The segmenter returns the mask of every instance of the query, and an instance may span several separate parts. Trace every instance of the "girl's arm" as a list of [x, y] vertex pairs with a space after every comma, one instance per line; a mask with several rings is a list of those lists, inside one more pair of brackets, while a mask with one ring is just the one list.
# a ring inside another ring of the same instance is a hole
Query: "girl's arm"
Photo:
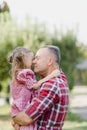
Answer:
[[44, 78], [40, 80], [35, 84], [34, 84], [33, 88], [36, 89], [38, 89], [42, 83], [52, 78], [60, 75], [60, 71], [57, 69], [55, 69], [52, 73], [48, 75]]

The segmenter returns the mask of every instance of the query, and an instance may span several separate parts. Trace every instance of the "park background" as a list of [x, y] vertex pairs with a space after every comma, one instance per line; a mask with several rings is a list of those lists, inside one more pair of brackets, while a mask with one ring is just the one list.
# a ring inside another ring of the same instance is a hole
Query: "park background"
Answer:
[[[11, 97], [10, 90], [9, 86], [11, 78], [10, 73], [10, 68], [11, 68], [10, 64], [8, 64], [7, 60], [8, 56], [15, 47], [19, 46], [23, 46], [32, 49], [35, 53], [40, 46], [43, 45], [50, 45], [48, 44], [54, 45], [59, 47], [61, 52], [61, 61], [60, 66], [67, 76], [69, 84], [70, 94], [71, 101], [72, 101], [75, 94], [78, 95], [80, 86], [86, 86], [87, 84], [87, 43], [83, 41], [78, 38], [78, 26], [76, 22], [76, 29], [71, 27], [72, 28], [66, 28], [66, 31], [59, 29], [54, 25], [53, 28], [49, 29], [49, 26], [45, 22], [37, 20], [38, 19], [33, 19], [27, 15], [22, 21], [14, 18], [16, 17], [12, 15], [11, 10], [9, 4], [7, 0], [6, 1], [1, 0], [0, 3], [0, 130], [13, 130], [13, 129], [10, 122], [11, 119], [10, 114], [10, 107]], [[72, 130], [74, 129], [79, 130], [87, 130], [87, 120], [86, 120], [82, 118], [77, 114], [71, 111], [71, 108], [69, 108], [68, 114], [65, 123], [63, 130]], [[76, 85], [78, 89], [77, 89], [76, 93], [73, 93], [74, 88]], [[19, 6], [19, 10], [21, 10], [20, 5]], [[85, 106], [87, 106], [86, 103], [85, 101]], [[27, 7], [23, 6], [25, 10], [25, 8]], [[50, 6], [50, 1], [49, 4]]]

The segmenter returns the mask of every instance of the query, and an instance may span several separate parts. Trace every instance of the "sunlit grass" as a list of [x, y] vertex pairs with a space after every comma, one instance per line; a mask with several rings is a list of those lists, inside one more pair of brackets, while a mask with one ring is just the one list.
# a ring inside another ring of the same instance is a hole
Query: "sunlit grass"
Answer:
[[87, 130], [87, 122], [86, 121], [80, 122], [80, 123], [75, 121], [75, 122], [70, 121], [66, 121], [64, 126], [63, 129], [64, 130]]
[[[82, 119], [76, 114], [74, 114], [70, 112], [68, 112], [66, 120], [63, 127], [63, 130], [87, 130], [87, 121]], [[11, 123], [10, 110], [10, 106], [8, 105], [3, 105], [5, 106], [1, 106], [0, 109], [0, 130], [13, 130], [13, 126], [12, 128]]]
[[69, 112], [66, 119], [63, 129], [64, 130], [87, 130], [87, 121], [82, 119], [80, 118], [82, 117], [80, 117], [76, 114]]
[[7, 118], [10, 117], [10, 106], [7, 104], [3, 106], [0, 106], [0, 118], [5, 118], [3, 117]]
[[0, 107], [0, 130], [13, 130], [13, 126], [12, 128], [11, 123], [10, 110], [10, 106], [6, 104], [7, 105], [1, 106]]
[[12, 127], [10, 119], [4, 120], [0, 119], [0, 130], [13, 130], [13, 127]]

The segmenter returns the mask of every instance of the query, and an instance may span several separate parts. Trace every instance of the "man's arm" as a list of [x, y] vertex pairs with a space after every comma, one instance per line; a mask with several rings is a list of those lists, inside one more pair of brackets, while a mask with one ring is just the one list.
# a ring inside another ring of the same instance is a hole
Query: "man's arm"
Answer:
[[52, 81], [47, 82], [43, 84], [41, 89], [38, 95], [36, 96], [38, 97], [33, 98], [32, 102], [31, 103], [28, 108], [27, 108], [25, 112], [23, 111], [24, 112], [19, 112], [17, 116], [15, 117], [14, 118], [14, 122], [20, 125], [27, 125], [31, 124], [35, 121], [43, 114], [51, 108], [55, 103], [56, 102], [58, 102], [59, 98], [58, 88], [55, 83], [53, 79]]
[[42, 84], [42, 86], [37, 96], [38, 97], [33, 98], [32, 102], [31, 103], [27, 108], [25, 112], [25, 113], [31, 117], [34, 121], [38, 120], [39, 117], [45, 114], [45, 112], [50, 110], [51, 107], [52, 109], [52, 107], [55, 103], [59, 101], [59, 98], [60, 96], [58, 87], [56, 85], [55, 79], [51, 80], [50, 80]]
[[14, 118], [13, 116], [13, 120], [16, 124], [23, 125], [28, 125], [33, 123], [32, 117], [31, 119], [23, 110], [22, 112], [19, 112]]

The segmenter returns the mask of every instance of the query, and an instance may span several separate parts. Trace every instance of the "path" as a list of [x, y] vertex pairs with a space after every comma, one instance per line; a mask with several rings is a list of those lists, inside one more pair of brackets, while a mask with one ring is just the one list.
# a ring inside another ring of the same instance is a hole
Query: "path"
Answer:
[[70, 106], [71, 112], [79, 114], [82, 118], [87, 120], [87, 86], [75, 86], [72, 92], [72, 97], [70, 102]]

